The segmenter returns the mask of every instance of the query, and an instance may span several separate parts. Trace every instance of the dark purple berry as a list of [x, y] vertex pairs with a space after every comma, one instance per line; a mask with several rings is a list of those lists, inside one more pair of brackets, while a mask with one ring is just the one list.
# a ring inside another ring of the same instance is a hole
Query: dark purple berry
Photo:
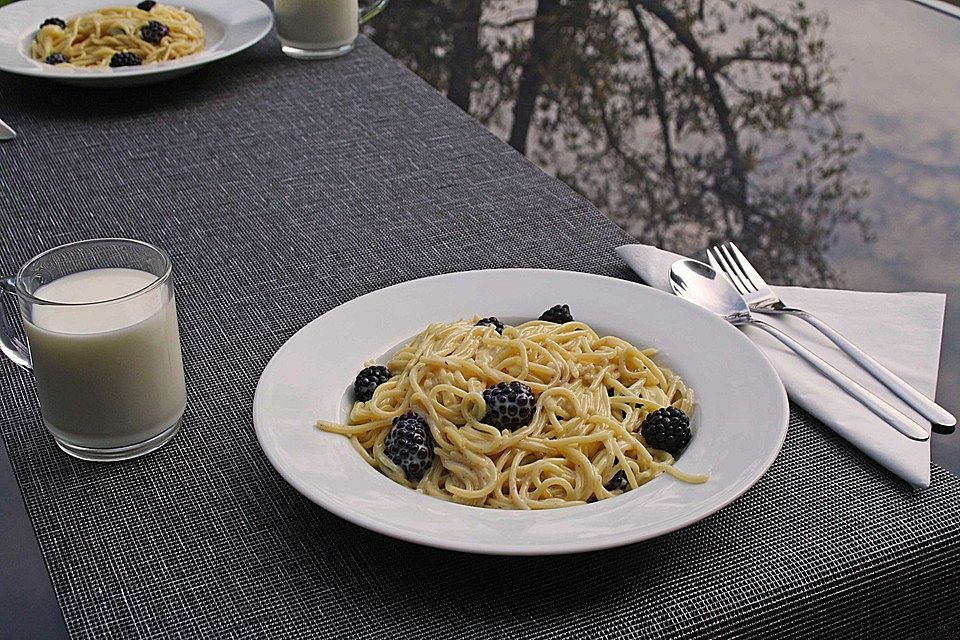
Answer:
[[569, 306], [565, 304], [563, 305], [555, 305], [543, 313], [539, 318], [539, 320], [561, 324], [569, 322], [573, 322], [574, 319], [570, 312]]
[[475, 326], [493, 326], [497, 332], [502, 335], [504, 327], [503, 323], [496, 317], [486, 317], [488, 318], [483, 318], [478, 321]]
[[535, 412], [536, 406], [536, 399], [530, 387], [517, 381], [507, 383], [500, 383], [483, 391], [482, 395], [486, 404], [486, 413], [483, 422], [499, 429], [515, 429], [529, 423]]
[[646, 417], [641, 429], [641, 434], [650, 447], [666, 451], [672, 455], [678, 454], [688, 443], [692, 435], [690, 429], [688, 417], [678, 408], [667, 406], [651, 413]]
[[392, 375], [390, 370], [383, 366], [375, 365], [364, 368], [357, 375], [354, 384], [355, 399], [364, 403], [372, 398], [374, 391], [377, 387], [390, 379]]
[[149, 12], [157, 3], [153, 0], [144, 0], [136, 5], [138, 9]]
[[404, 415], [394, 418], [391, 429], [386, 438], [384, 452], [389, 459], [402, 469], [407, 478], [412, 481], [420, 481], [434, 461], [433, 445], [429, 427], [425, 419], [415, 412], [409, 411]]
[[165, 25], [157, 21], [150, 21], [141, 27], [140, 31], [141, 37], [144, 41], [155, 45], [160, 43], [165, 36], [169, 35], [169, 28]]
[[629, 482], [625, 473], [623, 470], [618, 470], [611, 478], [609, 482], [604, 487], [606, 490], [611, 492], [616, 491], [624, 492], [630, 489]]
[[142, 64], [142, 59], [135, 54], [128, 52], [114, 53], [108, 66], [113, 67], [138, 66]]
[[48, 56], [44, 61], [47, 64], [54, 65], [68, 62], [66, 58], [62, 53], [55, 53]]

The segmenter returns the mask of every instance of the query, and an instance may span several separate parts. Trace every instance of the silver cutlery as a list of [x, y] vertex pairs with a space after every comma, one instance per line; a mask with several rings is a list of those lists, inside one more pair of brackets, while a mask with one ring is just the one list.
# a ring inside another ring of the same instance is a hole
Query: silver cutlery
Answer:
[[13, 129], [2, 120], [0, 120], [0, 141], [11, 140], [15, 138], [17, 134]]
[[678, 296], [711, 311], [736, 326], [750, 324], [759, 327], [772, 335], [803, 358], [825, 376], [902, 434], [913, 440], [924, 441], [929, 440], [929, 435], [925, 429], [895, 408], [857, 383], [804, 347], [798, 342], [772, 325], [753, 317], [745, 299], [720, 273], [704, 263], [689, 259], [682, 259], [672, 264], [670, 275], [671, 287]]
[[818, 330], [861, 366], [889, 389], [932, 423], [949, 427], [956, 425], [957, 418], [886, 368], [830, 326], [809, 312], [785, 305], [733, 242], [707, 251], [709, 261], [715, 270], [724, 274], [747, 302], [751, 311], [770, 314], [787, 314], [803, 319]]

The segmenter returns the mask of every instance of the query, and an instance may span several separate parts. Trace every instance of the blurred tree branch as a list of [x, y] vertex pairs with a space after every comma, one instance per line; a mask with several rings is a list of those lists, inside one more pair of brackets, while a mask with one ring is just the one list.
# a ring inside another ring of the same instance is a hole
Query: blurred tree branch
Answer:
[[526, 152], [527, 137], [538, 97], [543, 76], [543, 67], [549, 58], [558, 30], [558, 19], [564, 9], [561, 0], [538, 0], [533, 26], [533, 35], [526, 61], [523, 65], [513, 111], [513, 122], [508, 141], [511, 146], [522, 153]]
[[475, 80], [476, 70], [479, 57], [479, 43], [480, 21], [482, 0], [460, 0], [452, 7], [452, 46], [450, 54], [450, 71], [447, 92], [447, 97], [465, 111], [470, 112], [472, 86]]

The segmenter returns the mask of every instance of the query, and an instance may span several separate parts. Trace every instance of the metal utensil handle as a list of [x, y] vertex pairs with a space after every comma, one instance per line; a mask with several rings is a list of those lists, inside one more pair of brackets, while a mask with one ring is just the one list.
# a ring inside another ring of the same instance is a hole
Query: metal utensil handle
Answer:
[[890, 371], [826, 323], [808, 312], [798, 309], [783, 310], [802, 319], [813, 326], [879, 381], [923, 416], [935, 424], [949, 427], [956, 425], [957, 419], [952, 414]]
[[774, 326], [762, 321], [754, 320], [753, 324], [757, 325], [772, 335], [807, 361], [826, 377], [835, 383], [906, 437], [914, 440], [925, 441], [929, 439], [929, 435], [925, 429], [895, 408], [854, 381], [804, 347], [798, 342]]
[[385, 8], [389, 0], [379, 0], [365, 9], [361, 9], [360, 14], [359, 21], [360, 25], [364, 24], [377, 15]]
[[[28, 370], [32, 370], [32, 363], [28, 348], [15, 334], [13, 325], [1, 303], [0, 305], [0, 350], [17, 365]], [[4, 277], [0, 283], [4, 291], [14, 295], [16, 291], [13, 277]]]

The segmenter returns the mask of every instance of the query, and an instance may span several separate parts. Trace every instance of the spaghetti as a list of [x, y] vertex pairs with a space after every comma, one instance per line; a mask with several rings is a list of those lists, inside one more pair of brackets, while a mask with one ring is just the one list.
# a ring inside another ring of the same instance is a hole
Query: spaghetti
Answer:
[[76, 67], [97, 67], [122, 66], [162, 62], [181, 58], [197, 53], [204, 48], [205, 37], [202, 25], [194, 16], [184, 10], [161, 4], [154, 4], [149, 11], [134, 7], [114, 7], [102, 9], [76, 17], [65, 23], [57, 19], [48, 20], [41, 26], [32, 45], [31, 53], [35, 59], [52, 64], [65, 64]]
[[[390, 379], [376, 387], [370, 400], [354, 404], [347, 425], [318, 421], [320, 429], [348, 436], [362, 458], [393, 480], [431, 496], [470, 505], [514, 509], [537, 509], [569, 506], [609, 498], [641, 485], [664, 473], [687, 482], [705, 482], [707, 477], [685, 473], [673, 467], [674, 457], [668, 452], [650, 447], [639, 431], [648, 414], [672, 405], [689, 416], [694, 406], [694, 394], [677, 375], [653, 362], [655, 350], [638, 348], [615, 336], [601, 336], [582, 322], [557, 323], [538, 321], [504, 327], [501, 336], [493, 326], [477, 326], [475, 320], [431, 325], [389, 361]], [[413, 410], [426, 420], [436, 459], [419, 481], [407, 477], [402, 469], [384, 452], [393, 421]], [[528, 425], [502, 430], [484, 422], [488, 409], [483, 393], [494, 384], [520, 381], [536, 394], [536, 407]], [[622, 488], [610, 489], [610, 483], [620, 472]]]

